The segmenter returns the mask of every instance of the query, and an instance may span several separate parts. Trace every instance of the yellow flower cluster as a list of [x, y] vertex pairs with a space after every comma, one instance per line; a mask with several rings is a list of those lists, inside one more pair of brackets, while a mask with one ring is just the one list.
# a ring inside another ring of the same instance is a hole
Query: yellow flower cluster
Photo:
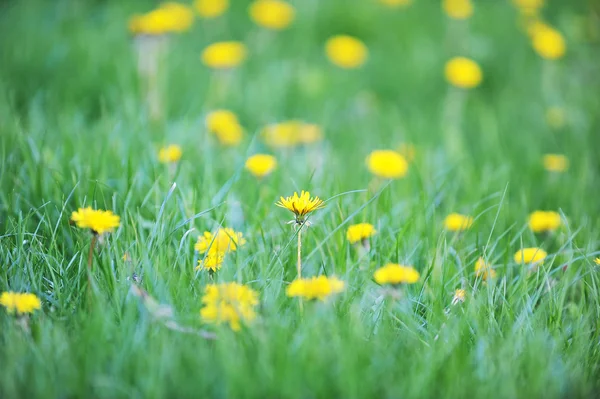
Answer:
[[566, 43], [562, 34], [557, 30], [545, 24], [540, 24], [538, 28], [532, 31], [532, 44], [535, 51], [543, 58], [551, 60], [559, 59], [563, 57], [566, 51]]
[[365, 240], [377, 233], [373, 225], [369, 223], [360, 223], [353, 225], [349, 226], [347, 233], [347, 237], [348, 241], [352, 244]]
[[249, 7], [250, 18], [258, 25], [271, 30], [281, 30], [286, 28], [293, 22], [295, 15], [295, 10], [293, 6], [286, 2], [281, 0], [256, 0]]
[[473, 5], [471, 0], [443, 0], [442, 5], [443, 9], [447, 15], [451, 18], [459, 20], [466, 19], [471, 17], [473, 13]]
[[533, 211], [529, 216], [528, 224], [530, 229], [535, 233], [548, 232], [556, 230], [561, 224], [561, 217], [559, 213], [552, 211]]
[[95, 210], [90, 207], [85, 208], [79, 208], [78, 211], [73, 212], [71, 216], [71, 220], [76, 223], [77, 227], [82, 228], [87, 228], [91, 229], [93, 233], [101, 235], [107, 232], [112, 232], [120, 223], [120, 217], [116, 215], [111, 211]]
[[393, 263], [389, 263], [384, 266], [376, 270], [374, 274], [374, 279], [377, 283], [382, 285], [387, 284], [391, 285], [406, 284], [411, 284], [416, 283], [420, 277], [420, 273], [411, 266], [405, 266]]
[[537, 264], [542, 262], [547, 256], [547, 252], [540, 248], [534, 247], [529, 248], [524, 248], [516, 252], [514, 256], [514, 262], [522, 264]]
[[267, 145], [277, 148], [285, 148], [294, 147], [300, 145], [311, 144], [322, 140], [322, 131], [320, 126], [296, 120], [286, 121], [269, 125], [264, 128], [261, 134], [263, 139]]
[[248, 171], [258, 178], [263, 178], [271, 173], [275, 169], [277, 165], [277, 161], [275, 157], [271, 155], [265, 154], [256, 154], [249, 157], [246, 161], [245, 166]]
[[200, 312], [200, 316], [206, 323], [217, 324], [228, 324], [233, 331], [240, 331], [242, 323], [248, 323], [252, 321], [256, 318], [255, 308], [258, 304], [258, 296], [256, 292], [249, 287], [233, 282], [229, 283], [211, 284], [206, 287], [205, 293], [202, 299], [203, 306]]
[[445, 218], [444, 223], [445, 228], [449, 231], [457, 232], [458, 231], [463, 231], [468, 229], [472, 226], [473, 222], [473, 217], [456, 213], [451, 213]]
[[182, 148], [178, 145], [172, 144], [167, 146], [160, 149], [159, 151], [158, 158], [161, 163], [173, 163], [177, 162], [181, 159], [182, 153]]
[[475, 61], [465, 57], [454, 57], [447, 62], [445, 66], [445, 76], [447, 81], [454, 86], [463, 89], [469, 89], [477, 87], [481, 83], [483, 76], [481, 69]]
[[408, 163], [404, 156], [395, 151], [389, 150], [375, 150], [369, 154], [366, 160], [367, 166], [370, 172], [376, 176], [385, 179], [396, 179], [404, 177], [408, 171]]
[[247, 56], [247, 51], [246, 47], [243, 43], [235, 41], [225, 41], [211, 44], [204, 49], [201, 55], [202, 62], [207, 66], [214, 69], [230, 69], [238, 66], [244, 62]]
[[229, 6], [229, 0], [195, 0], [194, 5], [198, 13], [202, 18], [209, 19], [215, 18], [224, 14], [227, 10]]
[[20, 314], [29, 314], [41, 308], [41, 301], [35, 294], [29, 293], [17, 293], [10, 291], [8, 292], [3, 292], [0, 296], [0, 305], [6, 308], [7, 312], [11, 314], [15, 313]]
[[569, 160], [565, 155], [559, 154], [545, 154], [543, 157], [543, 164], [545, 169], [550, 172], [564, 172], [568, 169], [569, 165]]
[[295, 191], [293, 196], [285, 197], [280, 197], [280, 200], [275, 204], [278, 206], [287, 209], [295, 214], [295, 222], [298, 224], [304, 223], [305, 217], [312, 212], [321, 208], [324, 207], [324, 203], [318, 196], [312, 197], [310, 196], [310, 192], [302, 190], [300, 196]]
[[364, 64], [368, 57], [368, 50], [365, 44], [357, 38], [346, 35], [338, 35], [328, 39], [325, 45], [325, 52], [331, 63], [339, 67], [347, 69], [353, 69], [358, 68]]
[[163, 4], [156, 9], [142, 15], [136, 15], [131, 18], [129, 22], [129, 29], [132, 34], [160, 35], [170, 33], [180, 33], [189, 30], [194, 21], [194, 17], [192, 9], [186, 5], [174, 2], [169, 2]]
[[474, 268], [476, 276], [482, 278], [483, 281], [496, 278], [497, 273], [491, 266], [490, 264], [485, 261], [481, 256], [476, 262]]
[[287, 288], [286, 295], [290, 297], [302, 297], [309, 300], [324, 300], [330, 296], [344, 291], [345, 286], [344, 282], [335, 277], [328, 277], [321, 275], [322, 276], [294, 280]]
[[208, 114], [206, 118], [206, 125], [209, 133], [213, 134], [222, 145], [229, 146], [235, 146], [241, 143], [244, 134], [244, 130], [239, 121], [236, 114], [229, 110], [222, 109], [220, 110], [216, 110]]

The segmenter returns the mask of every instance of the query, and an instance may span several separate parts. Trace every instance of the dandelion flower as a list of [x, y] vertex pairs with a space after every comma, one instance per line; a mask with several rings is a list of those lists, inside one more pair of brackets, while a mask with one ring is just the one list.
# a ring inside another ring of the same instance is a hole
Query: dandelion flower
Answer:
[[490, 264], [486, 262], [482, 257], [479, 257], [474, 266], [475, 274], [477, 277], [481, 277], [483, 281], [496, 278], [497, 273], [491, 266]]
[[536, 264], [542, 262], [546, 258], [547, 252], [540, 248], [534, 247], [530, 248], [524, 248], [516, 252], [514, 256], [514, 260], [516, 263], [527, 264]]
[[94, 234], [101, 235], [105, 233], [114, 231], [114, 228], [118, 227], [120, 223], [120, 217], [116, 215], [111, 211], [95, 210], [90, 207], [85, 208], [79, 208], [78, 211], [73, 212], [71, 216], [71, 220], [76, 223], [77, 227], [82, 228], [90, 228]]
[[545, 169], [550, 172], [564, 172], [568, 169], [569, 165], [569, 160], [565, 155], [559, 154], [545, 154], [543, 157], [543, 164]]
[[466, 291], [463, 289], [456, 289], [452, 300], [452, 305], [455, 305], [459, 303], [463, 303], [465, 301], [466, 295]]
[[322, 130], [320, 126], [316, 124], [306, 123], [301, 123], [298, 131], [297, 142], [300, 144], [311, 144], [322, 140], [323, 136]]
[[159, 151], [158, 158], [161, 163], [174, 163], [179, 161], [182, 155], [182, 148], [178, 145], [172, 144], [167, 146], [160, 149]]
[[227, 41], [223, 42], [218, 42], [210, 45], [203, 50], [201, 57], [202, 62], [208, 67], [216, 69], [228, 69], [236, 67], [243, 63], [246, 59], [247, 53], [246, 47], [243, 43], [234, 41]]
[[337, 66], [342, 68], [351, 69], [357, 68], [363, 65], [366, 61], [368, 57], [368, 50], [365, 44], [355, 37], [344, 35], [338, 35], [327, 40], [325, 47], [326, 54], [330, 61]]
[[288, 148], [303, 144], [311, 144], [320, 141], [322, 138], [322, 131], [320, 126], [315, 124], [306, 123], [296, 120], [291, 120], [269, 125], [264, 128], [261, 134], [265, 143], [271, 147], [278, 148]]
[[535, 211], [530, 214], [528, 221], [529, 228], [535, 233], [548, 232], [556, 230], [561, 224], [561, 217], [559, 213], [552, 211]]
[[369, 223], [360, 223], [353, 225], [349, 226], [347, 233], [347, 237], [348, 241], [352, 244], [365, 240], [377, 233], [373, 225]]
[[286, 2], [281, 0], [256, 0], [249, 7], [250, 18], [258, 25], [271, 30], [281, 30], [286, 28], [293, 22], [295, 15], [295, 10], [293, 6]]
[[196, 270], [207, 270], [212, 272], [216, 272], [216, 271], [221, 269], [225, 254], [222, 252], [215, 252], [209, 251], [204, 260], [199, 260], [197, 265]]
[[380, 0], [380, 3], [393, 8], [398, 7], [406, 7], [412, 4], [412, 0]]
[[344, 282], [335, 277], [328, 277], [320, 275], [322, 276], [294, 280], [286, 289], [286, 295], [289, 297], [302, 297], [308, 300], [313, 300], [317, 299], [323, 301], [327, 298], [335, 294], [343, 292], [345, 287]]
[[199, 237], [197, 242], [193, 248], [200, 253], [204, 253], [208, 251], [211, 254], [225, 254], [228, 252], [235, 252], [239, 246], [245, 246], [246, 242], [241, 232], [237, 232], [230, 228], [219, 228], [215, 234], [206, 231]]
[[235, 113], [229, 110], [222, 109], [216, 110], [209, 113], [206, 118], [206, 125], [209, 132], [215, 136], [222, 145], [231, 146], [237, 145], [242, 141], [244, 132], [243, 127], [241, 126]]
[[456, 213], [451, 213], [445, 218], [444, 223], [445, 228], [449, 231], [453, 231], [454, 232], [459, 231], [463, 231], [468, 229], [472, 226], [473, 222], [473, 217]]
[[473, 5], [470, 0], [443, 0], [442, 7], [446, 14], [451, 18], [460, 20], [467, 19], [472, 16], [473, 12]]
[[41, 303], [39, 298], [35, 294], [27, 293], [16, 293], [11, 291], [9, 292], [3, 292], [0, 296], [0, 305], [6, 308], [7, 312], [10, 314], [18, 313], [16, 314], [30, 314], [41, 308]]
[[374, 278], [377, 283], [381, 285], [387, 284], [394, 285], [403, 284], [401, 283], [410, 284], [416, 283], [420, 277], [420, 273], [411, 266], [405, 266], [393, 263], [389, 263], [384, 266], [376, 270], [374, 274]]
[[277, 161], [275, 157], [271, 155], [265, 154], [256, 154], [249, 157], [246, 161], [245, 166], [248, 171], [258, 178], [262, 178], [268, 175], [275, 169], [277, 165]]
[[566, 51], [566, 43], [562, 34], [557, 30], [551, 27], [547, 27], [535, 31], [532, 40], [532, 44], [535, 51], [543, 58], [551, 60], [559, 59], [563, 57]]
[[202, 298], [203, 307], [200, 311], [200, 315], [204, 322], [217, 325], [228, 324], [233, 331], [240, 331], [242, 323], [248, 323], [252, 321], [256, 318], [255, 308], [258, 304], [258, 296], [256, 292], [249, 287], [233, 282], [229, 283], [224, 283], [207, 285], [204, 296]]
[[142, 15], [134, 15], [129, 21], [129, 29], [132, 34], [160, 35], [168, 33], [180, 33], [189, 30], [193, 22], [193, 13], [189, 7], [183, 4], [172, 2], [162, 4], [159, 8]]
[[196, 0], [194, 3], [196, 9], [199, 15], [204, 18], [209, 19], [215, 18], [220, 16], [226, 12], [229, 6], [229, 0]]
[[312, 197], [310, 196], [310, 192], [302, 190], [300, 196], [295, 191], [293, 196], [285, 197], [280, 197], [280, 200], [275, 204], [278, 206], [287, 209], [295, 214], [295, 221], [298, 225], [304, 223], [306, 216], [315, 211], [324, 207], [324, 203], [318, 196]]
[[385, 179], [396, 179], [404, 177], [407, 173], [408, 169], [408, 163], [402, 155], [392, 150], [375, 150], [368, 156], [366, 161], [369, 171], [376, 176]]
[[476, 87], [482, 82], [482, 71], [478, 64], [474, 61], [465, 57], [454, 57], [445, 64], [445, 76], [447, 81], [456, 87], [464, 89], [471, 89]]
[[594, 259], [594, 262], [598, 265], [600, 265], [600, 257], [598, 257]]

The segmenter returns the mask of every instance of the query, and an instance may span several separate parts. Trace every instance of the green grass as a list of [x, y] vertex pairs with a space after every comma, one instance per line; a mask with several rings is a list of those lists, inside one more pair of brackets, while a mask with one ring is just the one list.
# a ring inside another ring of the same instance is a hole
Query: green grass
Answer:
[[[152, 122], [146, 110], [132, 42], [126, 29], [128, 16], [151, 9], [150, 3], [111, 1], [6, 1], [0, 8], [0, 290], [29, 291], [39, 295], [44, 306], [30, 319], [31, 333], [25, 333], [15, 317], [0, 309], [0, 397], [115, 398], [119, 397], [398, 398], [427, 397], [595, 397], [600, 391], [600, 282], [594, 258], [600, 255], [599, 98], [597, 19], [584, 1], [550, 1], [544, 17], [566, 35], [567, 57], [557, 62], [542, 61], [532, 50], [509, 1], [477, 1], [475, 15], [466, 25], [447, 20], [436, 2], [422, 0], [407, 9], [390, 11], [374, 2], [353, 0], [295, 1], [297, 20], [290, 29], [271, 35], [248, 21], [245, 2], [235, 2], [228, 14], [218, 21], [197, 21], [190, 32], [170, 38], [161, 76], [164, 118]], [[227, 260], [215, 280], [244, 282], [260, 294], [259, 318], [239, 332], [203, 324], [198, 314], [208, 274], [195, 272], [194, 242], [203, 231], [213, 231], [221, 224], [243, 232], [248, 242]], [[296, 248], [293, 230], [286, 224], [291, 215], [274, 205], [279, 197], [304, 189], [331, 201], [313, 216], [303, 244], [304, 275], [334, 274], [346, 281], [346, 292], [324, 303], [304, 303], [304, 312], [284, 291], [295, 276]], [[95, 252], [92, 297], [87, 294], [87, 257], [91, 234], [69, 224], [70, 212], [87, 205], [116, 212], [123, 223]], [[308, 148], [289, 151], [269, 150], [257, 134], [265, 124], [295, 118], [322, 125], [326, 139]], [[214, 91], [222, 79], [200, 64], [199, 53], [208, 43], [231, 39], [245, 40], [251, 54], [247, 62], [229, 75], [223, 96]], [[363, 162], [372, 149], [396, 148], [402, 142], [415, 144], [417, 155], [406, 178], [376, 185]], [[323, 53], [323, 41], [337, 32], [357, 35], [369, 46], [370, 61], [360, 70], [346, 71], [329, 64]], [[372, 279], [373, 270], [389, 261], [413, 265], [422, 273], [420, 282], [403, 288], [402, 299], [380, 301], [381, 289]], [[205, 132], [204, 115], [217, 107], [235, 110], [247, 132], [240, 147], [223, 149]], [[444, 62], [454, 54], [475, 58], [484, 71], [483, 85], [464, 94], [448, 86], [443, 77]], [[172, 306], [179, 325], [216, 334], [215, 340], [166, 328], [130, 292], [132, 273], [142, 276], [141, 286], [161, 303]], [[535, 235], [527, 227], [527, 215], [536, 208], [561, 211], [565, 224], [552, 235]], [[261, 183], [242, 169], [247, 155], [265, 150], [278, 156], [279, 168]], [[361, 254], [344, 239], [347, 226], [366, 220], [378, 228], [368, 254]], [[550, 255], [534, 274], [512, 261], [515, 250], [540, 245]], [[454, 211], [476, 216], [474, 227], [460, 236], [443, 231], [443, 217]], [[185, 150], [174, 176], [155, 156], [164, 143], [180, 143]], [[563, 153], [570, 158], [570, 169], [563, 174], [548, 174], [540, 164], [543, 153]], [[498, 279], [487, 284], [476, 278], [472, 267], [479, 256], [487, 256], [498, 272]], [[564, 107], [568, 120], [564, 127], [552, 130], [544, 119], [549, 106]], [[467, 289], [466, 303], [450, 306], [455, 288]], [[443, 113], [459, 102], [463, 110], [447, 119]], [[458, 129], [458, 140], [448, 141], [449, 129]]]

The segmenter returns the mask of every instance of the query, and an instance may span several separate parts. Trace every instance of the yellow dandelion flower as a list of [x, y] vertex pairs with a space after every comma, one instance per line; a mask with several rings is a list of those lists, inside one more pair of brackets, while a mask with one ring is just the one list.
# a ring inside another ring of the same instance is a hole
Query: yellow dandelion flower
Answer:
[[294, 280], [286, 289], [286, 295], [289, 297], [302, 297], [308, 300], [315, 300], [317, 299], [322, 301], [331, 296], [343, 292], [345, 288], [344, 282], [335, 277], [328, 277], [321, 275], [322, 276]]
[[306, 123], [296, 120], [290, 120], [269, 125], [264, 128], [261, 134], [265, 143], [271, 147], [278, 148], [288, 148], [303, 144], [311, 144], [319, 141], [323, 138], [321, 127], [315, 124]]
[[251, 323], [256, 317], [255, 307], [258, 305], [258, 296], [256, 292], [249, 287], [233, 282], [230, 283], [224, 283], [207, 285], [204, 296], [202, 298], [203, 307], [200, 311], [200, 316], [204, 322], [217, 325], [228, 324], [233, 331], [240, 331], [242, 323]]
[[473, 217], [456, 213], [452, 213], [445, 217], [444, 224], [445, 228], [449, 231], [453, 231], [454, 232], [459, 231], [463, 231], [468, 229], [472, 226], [473, 222]]
[[173, 2], [168, 2], [160, 5], [159, 9], [166, 13], [171, 22], [170, 30], [173, 32], [177, 32], [180, 33], [189, 30], [192, 25], [194, 21], [194, 14], [192, 9], [187, 5], [181, 3]]
[[82, 228], [89, 228], [96, 234], [100, 235], [105, 233], [114, 231], [114, 228], [118, 227], [120, 223], [120, 217], [116, 215], [111, 211], [95, 210], [90, 207], [85, 208], [79, 208], [78, 211], [73, 212], [71, 216], [71, 220], [76, 223], [77, 227]]
[[385, 5], [393, 8], [398, 7], [406, 7], [412, 4], [412, 0], [379, 0], [380, 2], [381, 3]]
[[481, 83], [483, 76], [481, 69], [477, 63], [472, 60], [465, 57], [454, 57], [445, 64], [445, 77], [448, 82], [456, 87], [464, 89], [469, 89], [477, 87]]
[[546, 258], [547, 252], [540, 248], [534, 247], [529, 248], [524, 248], [516, 252], [514, 256], [514, 260], [516, 263], [527, 264], [534, 264], [542, 262]]
[[568, 169], [569, 165], [569, 160], [565, 155], [559, 154], [545, 154], [543, 157], [543, 164], [545, 169], [550, 172], [564, 172]]
[[293, 22], [295, 15], [295, 10], [293, 6], [286, 2], [281, 0], [256, 0], [249, 6], [249, 13], [252, 20], [258, 25], [271, 30], [281, 30], [286, 28]]
[[360, 223], [353, 225], [349, 226], [347, 233], [347, 238], [350, 243], [353, 244], [367, 239], [374, 235], [377, 232], [372, 224], [368, 223]]
[[275, 169], [277, 165], [277, 161], [275, 157], [271, 155], [265, 154], [256, 154], [249, 157], [246, 161], [245, 166], [248, 171], [258, 178], [262, 178], [268, 175]]
[[338, 35], [327, 40], [325, 47], [326, 54], [330, 61], [335, 65], [342, 68], [351, 69], [357, 68], [363, 65], [366, 61], [368, 57], [368, 50], [365, 44], [357, 38], [346, 35]]
[[209, 113], [206, 118], [206, 125], [209, 132], [215, 136], [222, 145], [233, 146], [240, 144], [243, 138], [244, 130], [242, 126], [241, 126], [235, 113], [229, 110], [222, 109], [216, 110]]
[[411, 284], [416, 283], [420, 277], [420, 273], [411, 266], [405, 266], [392, 263], [388, 263], [374, 272], [374, 279], [378, 284], [383, 285], [385, 284], [396, 285], [404, 283], [407, 284]]
[[470, 18], [473, 13], [473, 3], [469, 0], [443, 0], [442, 6], [444, 11], [450, 18], [455, 19], [461, 20]]
[[177, 162], [181, 159], [182, 153], [182, 148], [178, 145], [172, 144], [167, 146], [160, 149], [158, 156], [160, 163], [173, 163]]
[[600, 265], [600, 257], [598, 257], [594, 259], [594, 262], [598, 265]]
[[375, 150], [366, 158], [367, 167], [371, 173], [378, 177], [386, 179], [396, 179], [404, 177], [408, 171], [408, 161], [400, 154], [391, 150]]
[[293, 196], [285, 197], [280, 197], [280, 200], [275, 204], [278, 206], [287, 209], [295, 214], [295, 220], [297, 224], [301, 224], [305, 222], [305, 217], [312, 212], [324, 207], [324, 203], [318, 196], [312, 197], [310, 196], [310, 192], [302, 190], [300, 197], [295, 191]]
[[215, 252], [209, 251], [204, 260], [199, 260], [197, 265], [196, 270], [205, 270], [209, 271], [214, 272], [221, 269], [225, 254], [222, 252]]
[[491, 266], [490, 264], [486, 262], [482, 257], [479, 257], [474, 266], [475, 274], [477, 277], [481, 277], [483, 281], [496, 278], [497, 274], [495, 270]]
[[543, 58], [551, 60], [559, 59], [563, 57], [566, 51], [566, 43], [562, 34], [557, 30], [551, 27], [547, 26], [544, 28], [538, 29], [533, 32], [532, 43], [534, 50]]
[[247, 51], [245, 46], [243, 43], [234, 41], [226, 41], [224, 42], [220, 42], [214, 43], [206, 47], [202, 53], [201, 58], [202, 62], [208, 67], [216, 69], [228, 69], [236, 67], [243, 63], [247, 56]]
[[190, 8], [182, 4], [173, 2], [163, 4], [158, 8], [142, 15], [135, 15], [129, 19], [129, 31], [133, 34], [159, 35], [169, 33], [180, 33], [189, 30], [193, 22], [193, 13]]
[[456, 289], [452, 300], [452, 304], [455, 305], [455, 304], [464, 302], [466, 297], [466, 291], [463, 289]]
[[197, 242], [193, 248], [200, 253], [208, 252], [214, 254], [225, 254], [228, 252], [235, 252], [239, 246], [245, 245], [246, 241], [243, 237], [243, 233], [234, 231], [232, 228], [219, 228], [215, 234], [206, 231], [199, 237]]
[[0, 296], [0, 305], [6, 308], [7, 312], [10, 314], [29, 314], [41, 308], [41, 301], [35, 294], [27, 293], [16, 293], [11, 291], [9, 292], [3, 292]]
[[195, 0], [194, 5], [199, 15], [203, 18], [210, 19], [218, 17], [225, 13], [229, 7], [229, 0]]
[[561, 217], [558, 212], [550, 211], [534, 211], [529, 215], [528, 224], [530, 229], [535, 233], [548, 232], [556, 230], [561, 224]]
[[298, 131], [297, 142], [300, 144], [311, 144], [322, 140], [323, 136], [321, 127], [316, 124], [305, 123], [301, 123]]
[[556, 106], [554, 106], [547, 109], [545, 115], [546, 121], [549, 126], [554, 129], [558, 130], [564, 127], [566, 123], [566, 112], [564, 108]]

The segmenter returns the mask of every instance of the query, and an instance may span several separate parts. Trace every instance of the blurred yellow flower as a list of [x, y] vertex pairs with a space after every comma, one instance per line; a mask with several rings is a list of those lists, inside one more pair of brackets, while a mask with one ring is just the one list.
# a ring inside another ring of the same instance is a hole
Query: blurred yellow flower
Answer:
[[369, 171], [376, 176], [385, 179], [396, 179], [404, 177], [408, 171], [408, 163], [402, 155], [392, 150], [375, 150], [367, 157], [366, 161]]
[[202, 53], [201, 58], [202, 62], [208, 67], [216, 69], [228, 69], [236, 67], [243, 63], [246, 59], [247, 53], [246, 47], [243, 43], [235, 41], [226, 41], [214, 43], [206, 47]]
[[205, 231], [202, 235], [198, 237], [198, 240], [194, 247], [199, 253], [209, 252], [209, 254], [225, 254], [228, 252], [232, 252], [236, 251], [238, 246], [242, 246], [246, 244], [246, 241], [243, 237], [243, 233], [234, 231], [232, 228], [219, 228], [215, 234]]
[[466, 297], [466, 291], [463, 289], [456, 289], [452, 300], [452, 304], [455, 305], [455, 304], [464, 302]]
[[347, 233], [347, 237], [348, 241], [352, 244], [365, 240], [370, 237], [377, 233], [373, 225], [369, 223], [360, 223], [353, 225], [349, 226]]
[[545, 154], [543, 157], [543, 163], [544, 167], [547, 171], [554, 172], [563, 172], [567, 170], [569, 166], [569, 162], [568, 158], [564, 155], [560, 154]]
[[302, 190], [300, 197], [295, 191], [293, 196], [285, 197], [280, 197], [280, 200], [275, 204], [278, 206], [287, 209], [295, 214], [295, 221], [298, 225], [304, 223], [305, 217], [312, 212], [324, 207], [324, 203], [318, 196], [312, 197], [310, 196], [310, 192]]
[[322, 140], [322, 133], [320, 125], [306, 123], [296, 120], [286, 121], [269, 125], [264, 128], [261, 134], [266, 144], [272, 147], [279, 148], [288, 148], [303, 144], [310, 144]]
[[552, 128], [558, 130], [564, 127], [566, 123], [566, 112], [564, 108], [558, 106], [548, 107], [545, 114], [547, 124]]
[[294, 280], [286, 289], [286, 295], [289, 297], [302, 297], [311, 300], [317, 299], [322, 301], [330, 296], [344, 291], [345, 286], [344, 282], [335, 277], [328, 277], [321, 275], [322, 276]]
[[206, 254], [205, 259], [199, 260], [197, 265], [196, 270], [207, 270], [211, 272], [215, 272], [221, 269], [225, 254], [222, 252], [214, 252], [210, 251]]
[[547, 256], [547, 252], [540, 248], [534, 247], [529, 248], [524, 248], [516, 252], [514, 256], [514, 260], [516, 263], [527, 264], [535, 264], [540, 262], [544, 260]]
[[232, 111], [220, 109], [222, 110], [216, 110], [209, 113], [206, 118], [206, 125], [209, 132], [215, 136], [222, 145], [231, 146], [235, 146], [241, 143], [244, 133], [244, 129], [240, 124], [236, 115]]
[[463, 231], [468, 229], [472, 226], [473, 222], [473, 217], [456, 213], [452, 213], [445, 217], [444, 225], [447, 230], [456, 232], [457, 231]]
[[566, 51], [566, 43], [562, 34], [557, 30], [551, 27], [548, 26], [536, 29], [533, 33], [532, 44], [534, 49], [541, 57], [546, 59], [555, 60], [563, 57]]
[[209, 19], [215, 18], [220, 16], [226, 12], [229, 6], [229, 0], [195, 0], [194, 4], [197, 11], [200, 16], [204, 18]]
[[160, 149], [159, 151], [158, 158], [161, 163], [174, 163], [179, 161], [182, 155], [182, 148], [178, 145], [172, 144], [167, 146]]
[[594, 262], [598, 265], [600, 265], [600, 257], [598, 257], [594, 259]]
[[281, 30], [286, 28], [293, 22], [295, 15], [295, 10], [293, 6], [286, 2], [281, 0], [256, 0], [250, 5], [249, 9], [250, 17], [256, 24], [268, 29], [277, 30]]
[[481, 277], [483, 281], [490, 279], [495, 279], [497, 274], [490, 264], [486, 262], [482, 257], [479, 257], [474, 266], [475, 274], [477, 277]]
[[387, 6], [392, 7], [404, 7], [408, 6], [413, 3], [411, 2], [414, 0], [379, 0], [381, 3]]
[[545, 0], [513, 0], [513, 4], [523, 13], [529, 15], [536, 15], [543, 6], [544, 6]]
[[386, 284], [395, 285], [403, 283], [410, 284], [416, 283], [419, 280], [420, 276], [419, 272], [415, 270], [412, 266], [405, 266], [393, 263], [389, 263], [384, 266], [376, 270], [374, 274], [374, 280], [381, 285]]
[[325, 47], [326, 54], [330, 61], [338, 67], [350, 69], [357, 68], [363, 65], [366, 61], [368, 57], [368, 50], [365, 44], [357, 38], [346, 35], [338, 35], [327, 40]]
[[90, 207], [85, 208], [79, 208], [78, 211], [73, 212], [71, 216], [71, 220], [76, 223], [77, 227], [82, 228], [90, 228], [94, 234], [103, 234], [107, 232], [112, 232], [120, 223], [120, 216], [114, 215], [112, 211], [94, 210]]
[[275, 169], [277, 165], [277, 161], [275, 157], [271, 155], [265, 154], [255, 154], [247, 159], [245, 165], [246, 169], [252, 173], [255, 177], [262, 178], [268, 175]]
[[561, 224], [561, 217], [559, 213], [552, 211], [535, 211], [530, 214], [528, 222], [529, 227], [533, 232], [537, 233], [544, 232], [548, 232], [556, 230]]
[[470, 0], [443, 0], [442, 6], [444, 11], [450, 18], [462, 20], [471, 17], [473, 13], [473, 5]]
[[258, 297], [256, 292], [249, 287], [233, 282], [229, 283], [211, 284], [206, 286], [205, 294], [202, 298], [203, 307], [200, 311], [200, 315], [204, 322], [218, 325], [223, 324], [228, 324], [233, 331], [240, 331], [242, 323], [248, 323], [252, 321], [256, 318], [255, 308], [258, 304]]
[[168, 2], [163, 4], [156, 9], [145, 14], [132, 16], [129, 21], [129, 29], [131, 33], [136, 34], [159, 35], [169, 33], [180, 33], [189, 30], [193, 22], [194, 17], [191, 9], [184, 4], [172, 2]]
[[470, 59], [463, 57], [454, 57], [445, 64], [445, 79], [451, 84], [459, 88], [466, 89], [476, 88], [481, 82], [483, 77], [481, 69], [477, 63]]
[[17, 293], [10, 291], [8, 292], [3, 292], [0, 296], [0, 305], [6, 308], [7, 312], [10, 314], [29, 314], [41, 308], [41, 301], [35, 294], [27, 293]]

